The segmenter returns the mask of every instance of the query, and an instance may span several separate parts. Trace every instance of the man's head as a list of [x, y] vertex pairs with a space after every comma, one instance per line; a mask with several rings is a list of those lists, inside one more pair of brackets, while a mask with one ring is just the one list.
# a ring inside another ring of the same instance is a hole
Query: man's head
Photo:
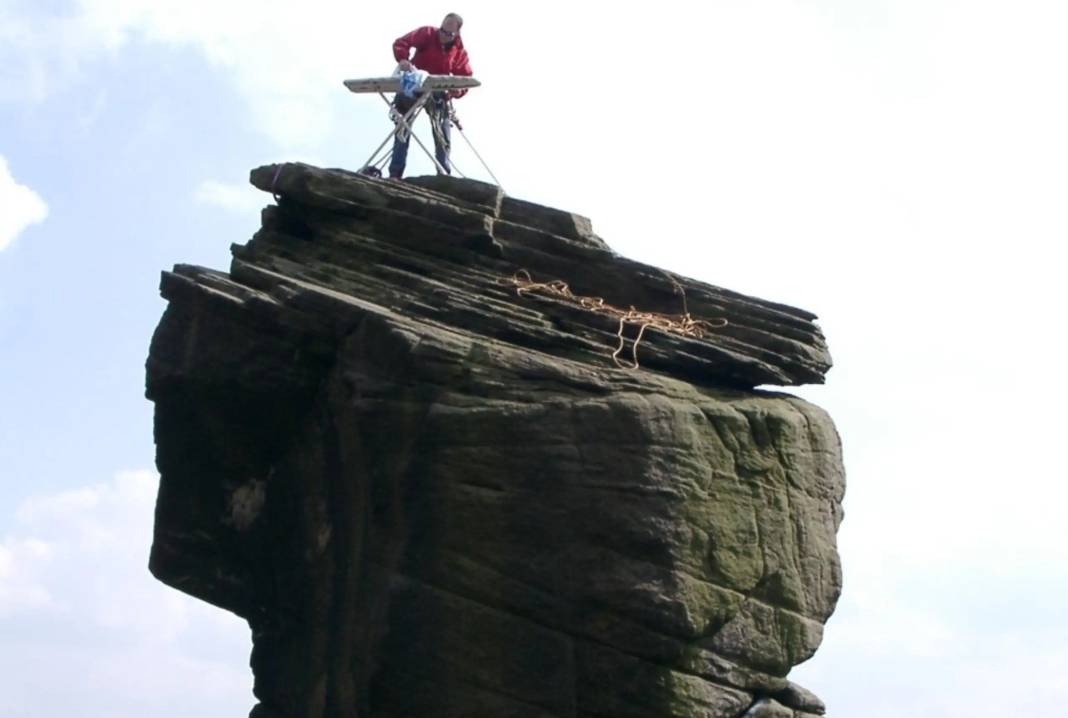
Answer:
[[463, 24], [463, 20], [461, 16], [455, 13], [449, 13], [444, 19], [439, 29], [439, 37], [443, 44], [451, 44], [459, 36], [460, 30]]

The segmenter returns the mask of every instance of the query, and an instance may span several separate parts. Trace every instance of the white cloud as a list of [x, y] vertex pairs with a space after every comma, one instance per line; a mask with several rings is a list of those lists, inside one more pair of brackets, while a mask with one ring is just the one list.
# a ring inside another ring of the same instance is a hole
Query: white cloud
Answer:
[[229, 184], [213, 180], [205, 180], [195, 191], [194, 198], [199, 202], [229, 211], [243, 213], [258, 211], [269, 201], [269, 196], [248, 184]]
[[[5, 676], [5, 690], [0, 698], [0, 715], [16, 718], [65, 714], [77, 705], [81, 716], [138, 715], [178, 716], [213, 713], [225, 708], [235, 715], [251, 706], [251, 678], [246, 666], [250, 646], [247, 627], [232, 615], [181, 594], [157, 582], [147, 570], [157, 477], [149, 471], [120, 472], [111, 482], [28, 498], [15, 510], [9, 533], [0, 540], [0, 634], [0, 670]], [[62, 692], [50, 689], [62, 684]]]
[[1044, 575], [1031, 571], [1010, 578], [970, 566], [955, 570], [952, 566], [908, 572], [881, 572], [878, 566], [854, 565], [838, 612], [829, 623], [817, 658], [795, 669], [790, 677], [825, 698], [832, 714], [861, 715], [871, 718], [916, 715], [956, 718], [962, 716], [1059, 715], [1068, 696], [1068, 685], [1061, 679], [1068, 666], [1068, 633], [1061, 618], [1068, 576]]
[[351, 3], [340, 0], [316, 0], [300, 5], [280, 0], [231, 0], [222, 3], [206, 0], [80, 0], [68, 14], [53, 17], [29, 5], [22, 9], [0, 7], [0, 73], [0, 101], [40, 102], [80, 78], [87, 63], [119, 52], [135, 40], [163, 46], [192, 48], [229, 76], [250, 110], [248, 125], [264, 133], [285, 151], [311, 152], [334, 130], [353, 117], [355, 105], [340, 83], [344, 77], [389, 74], [393, 66], [390, 48], [393, 38], [417, 25], [436, 21], [443, 11], [410, 4], [402, 8]]
[[0, 543], [0, 620], [24, 610], [34, 610], [54, 606], [54, 598], [46, 587], [35, 581], [29, 574], [29, 567], [48, 560], [52, 549], [47, 543], [33, 539], [13, 539]]
[[[1054, 250], [1068, 233], [1062, 198], [1068, 194], [1068, 105], [1060, 69], [1068, 64], [1063, 34], [1068, 8], [1051, 0], [1021, 0], [1009, 11], [993, 0], [814, 0], [659, 4], [653, 13], [546, 2], [533, 14], [506, 4], [470, 0], [465, 33], [482, 87], [457, 104], [473, 139], [507, 186], [517, 196], [587, 213], [610, 244], [625, 254], [750, 293], [819, 311], [837, 362], [826, 387], [798, 391], [830, 410], [842, 431], [850, 481], [841, 541], [847, 583], [842, 608], [826, 630], [827, 644], [799, 674], [811, 672], [834, 713], [875, 716], [874, 694], [884, 715], [1003, 715], [1045, 703], [1055, 715], [1066, 700], [1033, 665], [1064, 673], [1065, 653], [1022, 625], [1039, 597], [1062, 595], [1068, 537], [1059, 513], [1068, 497], [1059, 455], [1066, 393], [1056, 363], [1068, 346], [1062, 327], [1062, 262]], [[348, 166], [363, 159], [386, 129], [377, 98], [356, 98], [341, 90], [340, 78], [389, 72], [391, 39], [442, 14], [439, 3], [365, 4], [343, 2], [80, 0], [75, 16], [36, 24], [0, 13], [1, 101], [16, 91], [31, 101], [78, 74], [85, 61], [139, 42], [193, 48], [230, 80], [248, 109], [247, 123], [295, 159]], [[20, 516], [36, 529], [4, 542], [0, 551], [0, 605], [26, 616], [62, 611], [71, 593], [48, 567], [65, 566], [71, 545], [107, 553], [118, 545], [111, 525], [93, 518], [117, 496], [95, 489], [26, 505]], [[194, 192], [200, 201], [244, 212], [249, 206], [237, 186], [208, 181]], [[1004, 609], [958, 621], [973, 599], [1006, 585], [1014, 588]], [[156, 600], [179, 635], [195, 610], [172, 592]], [[964, 711], [952, 704], [970, 685], [1009, 687]], [[78, 542], [39, 531], [49, 514], [55, 523], [78, 528]], [[97, 627], [121, 620], [126, 603], [93, 612]], [[479, 169], [459, 140], [455, 157], [463, 170]], [[429, 167], [413, 150], [412, 171]]]
[[42, 198], [30, 188], [20, 183], [12, 176], [5, 158], [0, 155], [0, 252], [10, 246], [18, 236], [28, 227], [45, 219], [48, 213], [48, 207]]

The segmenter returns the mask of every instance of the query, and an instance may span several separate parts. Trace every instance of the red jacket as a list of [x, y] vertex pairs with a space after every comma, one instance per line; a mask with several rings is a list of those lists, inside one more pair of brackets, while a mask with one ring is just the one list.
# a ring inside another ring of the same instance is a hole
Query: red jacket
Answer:
[[[438, 28], [434, 26], [426, 26], [417, 29], [397, 39], [393, 45], [394, 56], [397, 61], [408, 60], [411, 48], [416, 50], [414, 58], [410, 58], [412, 63], [416, 68], [435, 75], [456, 75], [469, 76], [473, 74], [466, 51], [458, 34], [448, 51], [442, 48], [438, 33]], [[450, 93], [453, 97], [462, 97], [468, 90], [455, 90]]]

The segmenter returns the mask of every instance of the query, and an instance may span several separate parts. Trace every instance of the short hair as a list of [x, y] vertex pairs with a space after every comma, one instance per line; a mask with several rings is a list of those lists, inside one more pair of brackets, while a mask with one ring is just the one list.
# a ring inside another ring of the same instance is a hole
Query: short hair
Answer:
[[443, 20], [443, 24], [451, 19], [456, 21], [458, 25], [458, 29], [463, 27], [463, 18], [459, 14], [455, 13], [448, 13]]

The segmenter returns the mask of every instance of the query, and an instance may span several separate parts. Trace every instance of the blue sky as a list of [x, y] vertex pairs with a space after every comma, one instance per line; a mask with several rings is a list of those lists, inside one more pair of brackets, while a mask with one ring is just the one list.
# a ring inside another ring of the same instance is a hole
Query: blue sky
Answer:
[[[378, 100], [344, 93], [341, 78], [390, 73], [392, 38], [455, 9], [466, 16], [465, 39], [483, 86], [457, 105], [470, 135], [512, 195], [582, 212], [618, 251], [710, 282], [816, 311], [837, 361], [826, 385], [796, 392], [830, 410], [843, 436], [850, 482], [840, 540], [847, 588], [820, 653], [793, 675], [828, 701], [834, 715], [953, 717], [1062, 712], [1066, 702], [1068, 563], [1062, 446], [1066, 393], [1059, 372], [1065, 347], [1062, 245], [1068, 234], [1063, 198], [1068, 194], [1068, 100], [1061, 68], [1068, 65], [1068, 11], [1052, 0], [801, 0], [674, 2], [600, 10], [547, 1], [538, 12], [477, 0], [460, 7], [419, 2], [371, 7], [339, 2], [85, 0], [48, 3], [0, 0], [0, 650], [0, 716], [89, 716], [239, 714], [251, 705], [247, 630], [235, 619], [155, 584], [145, 570], [155, 484], [150, 405], [143, 399], [143, 362], [163, 305], [156, 292], [159, 272], [180, 261], [226, 268], [230, 243], [248, 239], [268, 198], [245, 186], [249, 168], [282, 159], [356, 168], [389, 130]], [[460, 169], [485, 177], [462, 145], [455, 156]], [[411, 172], [431, 171], [413, 151]]]

